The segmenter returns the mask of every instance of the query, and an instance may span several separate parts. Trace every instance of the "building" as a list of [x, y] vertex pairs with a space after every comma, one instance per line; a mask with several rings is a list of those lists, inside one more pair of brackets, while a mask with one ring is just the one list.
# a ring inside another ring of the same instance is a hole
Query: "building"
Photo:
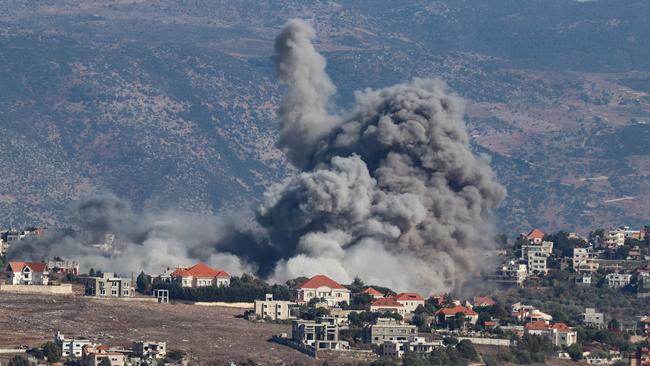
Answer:
[[650, 349], [647, 347], [640, 347], [637, 351], [630, 355], [629, 366], [650, 366]]
[[523, 284], [528, 275], [527, 264], [519, 263], [515, 261], [509, 261], [503, 265], [498, 269], [496, 274], [488, 276], [488, 282], [492, 282], [501, 283], [507, 285], [514, 285], [519, 287], [523, 286]]
[[336, 350], [349, 349], [348, 342], [339, 340], [339, 327], [335, 318], [327, 317], [322, 317], [315, 321], [301, 320], [294, 320], [292, 323], [292, 341], [296, 343], [311, 347], [316, 350]]
[[601, 328], [605, 326], [605, 321], [603, 313], [596, 312], [595, 308], [586, 308], [583, 314], [583, 323], [588, 326], [596, 327], [597, 328]]
[[547, 264], [547, 260], [552, 254], [553, 246], [553, 242], [547, 241], [542, 241], [540, 242], [534, 241], [527, 245], [522, 245], [521, 252], [521, 259], [526, 261], [528, 272], [530, 274], [542, 274], [544, 275], [548, 273]]
[[47, 268], [47, 264], [42, 262], [22, 262], [14, 261], [7, 264], [5, 271], [8, 284], [15, 285], [48, 285], [49, 281], [49, 274]]
[[74, 261], [58, 260], [51, 260], [47, 262], [47, 267], [52, 273], [65, 274], [69, 274], [78, 275], [79, 271], [79, 263]]
[[122, 278], [116, 277], [114, 273], [103, 273], [101, 277], [90, 277], [85, 280], [85, 296], [108, 297], [135, 297], [135, 291], [132, 280], [127, 278]]
[[581, 285], [586, 285], [588, 286], [592, 284], [592, 277], [588, 275], [584, 275], [586, 276], [580, 276], [575, 278], [575, 283]]
[[535, 307], [531, 305], [520, 304], [519, 302], [512, 305], [512, 316], [521, 322], [533, 322], [538, 321], [549, 322], [553, 320], [552, 316], [543, 312], [539, 310]]
[[442, 325], [446, 325], [450, 319], [456, 319], [457, 314], [461, 313], [464, 315], [465, 321], [473, 325], [477, 323], [478, 317], [478, 313], [468, 308], [463, 306], [457, 305], [457, 306], [439, 309], [435, 314], [435, 319], [437, 324]]
[[606, 275], [605, 280], [608, 287], [617, 288], [621, 288], [629, 285], [631, 280], [632, 276], [631, 274], [616, 273], [611, 273]]
[[388, 298], [380, 298], [373, 301], [370, 305], [370, 312], [378, 312], [382, 313], [387, 312], [394, 312], [401, 315], [405, 315], [407, 312], [404, 305], [403, 305], [392, 297]]
[[96, 346], [94, 345], [85, 345], [82, 350], [82, 356], [85, 366], [99, 366], [103, 359], [107, 359], [110, 363], [111, 366], [125, 366], [125, 357], [123, 353], [111, 351], [109, 347], [101, 345]]
[[495, 305], [497, 303], [489, 296], [477, 296], [473, 298], [472, 305], [475, 307], [487, 307]]
[[297, 296], [298, 302], [308, 302], [313, 299], [322, 299], [330, 306], [335, 306], [344, 302], [350, 304], [350, 290], [328, 277], [323, 275], [317, 275], [304, 282], [297, 287]]
[[527, 323], [524, 327], [524, 333], [526, 334], [542, 336], [549, 338], [554, 345], [558, 347], [566, 346], [567, 347], [577, 342], [577, 332], [563, 323], [558, 323], [550, 324], [540, 320]]
[[575, 272], [582, 273], [591, 273], [595, 272], [599, 269], [598, 254], [594, 252], [593, 248], [577, 248], [576, 246], [573, 250], [572, 266]]
[[625, 243], [625, 237], [626, 227], [615, 229], [609, 229], [605, 234], [604, 242], [605, 246], [610, 248], [623, 246]]
[[140, 355], [144, 358], [149, 359], [160, 359], [165, 358], [166, 354], [166, 342], [157, 342], [141, 341], [137, 341], [133, 343], [132, 349], [134, 353]]
[[283, 320], [294, 318], [291, 313], [291, 308], [297, 304], [293, 302], [281, 300], [274, 300], [272, 294], [266, 294], [265, 300], [255, 300], [254, 305], [254, 312], [256, 316], [262, 319]]
[[642, 298], [650, 297], [650, 275], [645, 274], [647, 275], [639, 275], [638, 279], [637, 288], [637, 297]]
[[400, 293], [395, 296], [394, 299], [403, 306], [406, 313], [412, 313], [420, 306], [424, 306], [425, 302], [424, 298], [420, 294], [414, 293]]
[[530, 242], [528, 243], [536, 244], [540, 244], [543, 240], [545, 234], [540, 230], [536, 228], [532, 230], [526, 235], [526, 239]]
[[430, 355], [436, 347], [444, 347], [444, 344], [442, 340], [427, 341], [424, 337], [410, 336], [404, 341], [391, 341], [389, 340], [382, 343], [379, 349], [380, 356], [395, 358], [401, 358], [405, 352], [409, 352], [424, 356], [426, 355]]
[[369, 287], [365, 289], [361, 292], [364, 294], [371, 296], [376, 299], [384, 297], [384, 294], [375, 289], [371, 287]]
[[212, 268], [203, 263], [199, 263], [191, 267], [180, 267], [173, 271], [170, 275], [172, 282], [176, 283], [183, 287], [195, 288], [212, 286], [227, 287], [230, 285], [230, 274], [222, 270]]
[[84, 338], [66, 339], [62, 333], [57, 332], [54, 339], [55, 343], [61, 344], [62, 352], [62, 357], [74, 357], [78, 358], [82, 357], [83, 347], [94, 344], [88, 339]]
[[407, 341], [409, 337], [417, 336], [417, 329], [416, 325], [404, 324], [392, 318], [378, 318], [375, 324], [367, 325], [364, 329], [363, 336], [364, 342], [379, 345], [383, 344], [386, 341], [393, 341], [398, 342]]

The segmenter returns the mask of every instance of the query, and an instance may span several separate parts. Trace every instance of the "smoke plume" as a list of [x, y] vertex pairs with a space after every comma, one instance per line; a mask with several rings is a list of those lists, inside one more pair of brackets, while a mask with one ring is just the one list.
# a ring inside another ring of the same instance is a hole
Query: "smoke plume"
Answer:
[[[74, 208], [77, 233], [62, 233], [12, 250], [11, 257], [47, 258], [57, 255], [80, 259], [84, 266], [128, 272], [142, 270], [159, 274], [165, 267], [202, 261], [236, 273], [251, 271], [276, 281], [324, 273], [345, 284], [356, 278], [402, 291], [420, 291], [426, 293], [459, 289], [468, 277], [486, 266], [485, 252], [493, 247], [494, 230], [492, 212], [505, 197], [505, 189], [496, 182], [488, 160], [472, 153], [463, 120], [463, 101], [448, 91], [440, 80], [420, 79], [377, 90], [367, 89], [356, 93], [354, 106], [346, 113], [332, 114], [329, 104], [335, 88], [325, 71], [326, 61], [311, 44], [316, 32], [301, 20], [291, 20], [276, 39], [274, 60], [280, 80], [288, 86], [280, 108], [280, 134], [278, 145], [300, 172], [266, 191], [253, 221], [231, 216], [208, 217], [174, 214], [134, 213], [127, 203], [111, 195], [104, 195], [85, 200]], [[98, 241], [106, 232], [112, 232], [123, 241], [120, 254], [99, 254], [86, 243]]]
[[259, 210], [259, 221], [269, 232], [271, 240], [285, 257], [277, 264], [274, 275], [277, 279], [324, 273], [344, 282], [358, 276], [367, 281], [403, 289], [416, 289], [422, 291], [443, 291], [458, 288], [468, 276], [481, 269], [485, 250], [493, 247], [494, 230], [491, 211], [505, 198], [505, 189], [495, 181], [488, 159], [472, 155], [463, 120], [463, 104], [459, 97], [447, 93], [442, 81], [417, 79], [407, 83], [381, 89], [357, 92], [355, 106], [345, 115], [329, 115], [325, 108], [334, 89], [324, 70], [325, 62], [310, 43], [315, 31], [303, 21], [291, 20], [275, 41], [276, 62], [280, 79], [287, 84], [288, 90], [280, 115], [282, 130], [281, 146], [301, 173], [270, 189], [265, 195]]

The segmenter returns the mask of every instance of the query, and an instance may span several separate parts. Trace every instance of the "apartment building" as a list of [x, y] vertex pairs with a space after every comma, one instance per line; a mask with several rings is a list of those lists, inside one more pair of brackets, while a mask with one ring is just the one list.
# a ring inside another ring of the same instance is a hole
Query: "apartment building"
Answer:
[[417, 329], [416, 325], [404, 324], [392, 318], [378, 318], [375, 324], [367, 325], [364, 329], [363, 336], [365, 343], [371, 343], [376, 345], [380, 345], [387, 341], [391, 341], [398, 342], [407, 341], [410, 337], [417, 336]]
[[295, 302], [280, 300], [274, 300], [272, 294], [266, 294], [265, 299], [263, 300], [255, 300], [254, 305], [254, 312], [256, 316], [262, 319], [281, 320], [285, 320], [295, 318], [291, 313], [291, 309], [296, 306]]
[[321, 317], [314, 321], [304, 320], [294, 320], [292, 323], [292, 341], [304, 345], [311, 347], [316, 350], [334, 350], [349, 349], [349, 343], [339, 339], [339, 332], [340, 328], [335, 318], [331, 317]]
[[132, 280], [128, 278], [122, 278], [115, 276], [115, 273], [102, 273], [102, 277], [90, 277], [85, 280], [85, 296], [108, 297], [135, 297], [135, 291]]
[[575, 271], [579, 273], [592, 273], [596, 272], [599, 268], [598, 255], [592, 248], [577, 248], [577, 247], [573, 249], [572, 266]]

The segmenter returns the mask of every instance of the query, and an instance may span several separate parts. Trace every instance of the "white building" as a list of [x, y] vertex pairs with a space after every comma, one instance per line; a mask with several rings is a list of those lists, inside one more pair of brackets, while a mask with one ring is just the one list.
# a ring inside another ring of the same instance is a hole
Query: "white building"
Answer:
[[344, 302], [350, 304], [350, 290], [328, 277], [323, 275], [317, 275], [301, 284], [297, 288], [297, 297], [299, 302], [308, 302], [312, 299], [324, 299], [329, 306], [335, 306]]
[[165, 358], [166, 354], [166, 342], [137, 341], [133, 343], [133, 351], [137, 354], [142, 355], [143, 358], [152, 359], [160, 359]]
[[404, 355], [405, 352], [411, 352], [420, 355], [429, 355], [436, 348], [445, 346], [442, 340], [427, 341], [424, 337], [410, 336], [404, 341], [384, 341], [380, 346], [380, 355], [385, 357], [400, 358]]
[[88, 339], [82, 338], [70, 339], [66, 339], [62, 333], [57, 332], [54, 339], [55, 343], [61, 344], [62, 350], [62, 357], [75, 357], [79, 358], [83, 356], [82, 355], [83, 347], [89, 345], [93, 346], [94, 344]]
[[135, 290], [133, 286], [133, 281], [129, 278], [121, 278], [112, 273], [107, 272], [102, 274], [102, 277], [90, 277], [86, 279], [85, 286], [85, 296], [108, 297], [135, 297]]
[[524, 333], [527, 334], [536, 335], [550, 338], [551, 342], [558, 347], [566, 346], [567, 347], [577, 342], [577, 332], [566, 325], [567, 324], [561, 323], [549, 324], [543, 321], [528, 322], [524, 327]]
[[601, 328], [605, 325], [604, 314], [595, 311], [597, 310], [593, 308], [586, 308], [583, 314], [583, 321], [585, 325], [592, 326], [597, 328]]
[[626, 229], [624, 226], [623, 228], [613, 229], [608, 230], [605, 234], [604, 242], [606, 246], [611, 247], [619, 247], [625, 245], [625, 237]]
[[12, 285], [48, 285], [49, 281], [49, 274], [47, 268], [47, 264], [42, 262], [9, 262], [5, 270], [7, 278], [7, 282]]
[[228, 287], [230, 284], [230, 274], [222, 270], [212, 268], [203, 263], [199, 263], [191, 267], [185, 268], [180, 267], [173, 271], [170, 275], [172, 281], [184, 287], [189, 287], [193, 288], [213, 286], [222, 287]]
[[424, 306], [425, 302], [424, 298], [420, 294], [416, 293], [400, 293], [394, 297], [396, 301], [402, 305], [406, 313], [412, 313], [420, 306]]
[[599, 268], [598, 255], [592, 248], [579, 248], [575, 247], [573, 251], [572, 265], [574, 270], [579, 273], [587, 272], [590, 273], [596, 272]]
[[552, 254], [553, 246], [553, 242], [547, 241], [543, 241], [538, 244], [532, 243], [528, 245], [522, 245], [521, 252], [521, 259], [526, 261], [529, 274], [548, 274], [547, 264], [547, 260]]
[[630, 284], [631, 279], [632, 275], [631, 274], [615, 273], [611, 273], [606, 275], [605, 280], [607, 284], [608, 287], [617, 288], [625, 287], [626, 286]]
[[291, 308], [297, 304], [293, 302], [282, 300], [274, 300], [272, 294], [266, 294], [265, 300], [255, 300], [254, 305], [254, 311], [257, 316], [262, 319], [270, 318], [272, 320], [285, 320], [295, 318], [291, 313]]
[[521, 287], [528, 275], [527, 265], [522, 263], [518, 263], [515, 261], [509, 261], [501, 266], [497, 271], [495, 275], [488, 276], [488, 282], [494, 282], [515, 285]]

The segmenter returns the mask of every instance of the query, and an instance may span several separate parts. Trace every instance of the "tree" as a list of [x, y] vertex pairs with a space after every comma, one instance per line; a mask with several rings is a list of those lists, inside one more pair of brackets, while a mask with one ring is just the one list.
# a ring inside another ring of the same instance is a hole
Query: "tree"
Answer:
[[581, 359], [582, 359], [582, 347], [577, 343], [573, 344], [567, 348], [567, 351], [572, 360], [577, 361]]
[[54, 362], [58, 362], [61, 360], [62, 352], [60, 345], [54, 342], [49, 341], [45, 343], [42, 347], [44, 355], [50, 363]]
[[148, 276], [142, 271], [138, 276], [136, 280], [137, 290], [141, 293], [145, 293], [148, 288], [150, 287], [150, 283], [149, 276]]
[[478, 355], [471, 341], [465, 339], [459, 342], [456, 347], [457, 350], [460, 354], [462, 358], [472, 361], [478, 359]]
[[21, 355], [17, 355], [12, 357], [8, 363], [8, 366], [30, 366], [28, 359]]
[[107, 357], [103, 357], [100, 362], [99, 365], [100, 366], [112, 366], [111, 363], [110, 359]]
[[88, 274], [90, 277], [94, 277], [96, 276], [96, 272], [95, 272], [94, 268], [91, 267], [89, 270]]

